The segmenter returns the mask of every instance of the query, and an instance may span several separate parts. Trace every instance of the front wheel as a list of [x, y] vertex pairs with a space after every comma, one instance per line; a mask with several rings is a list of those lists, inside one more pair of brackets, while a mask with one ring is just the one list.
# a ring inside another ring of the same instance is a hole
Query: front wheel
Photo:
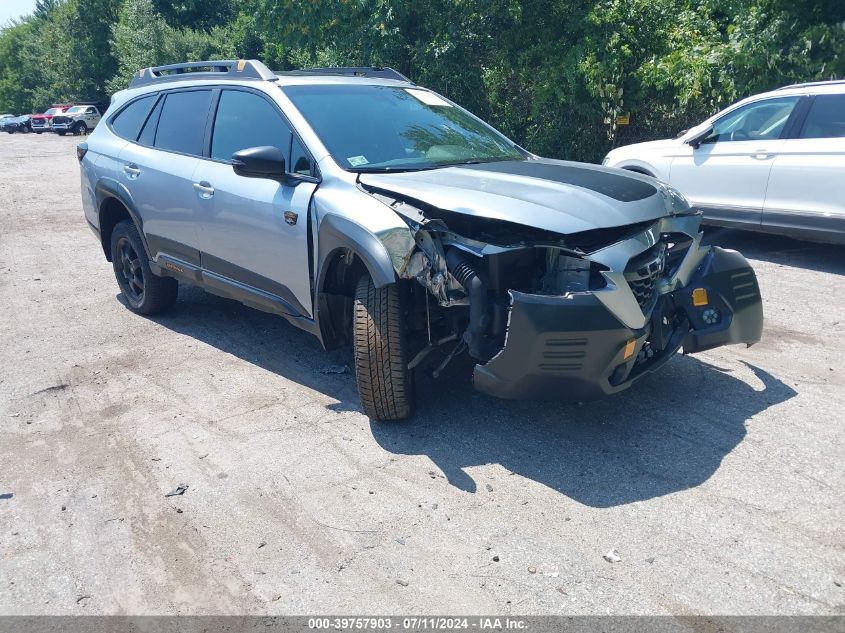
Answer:
[[67, 133], [63, 130], [61, 131], [56, 131], [56, 132], [59, 136], [63, 136]]
[[400, 292], [396, 283], [376, 289], [370, 276], [365, 274], [358, 282], [354, 296], [353, 324], [354, 359], [358, 390], [365, 413], [374, 420], [397, 420], [409, 417], [413, 411], [413, 376], [407, 365], [407, 343]]
[[83, 122], [78, 122], [80, 123], [75, 124], [72, 130], [74, 135], [79, 136], [88, 133], [87, 125]]
[[118, 223], [114, 228], [111, 239], [111, 249], [114, 272], [122, 294], [130, 310], [139, 314], [150, 315], [161, 312], [169, 308], [175, 303], [178, 292], [178, 283], [174, 278], [156, 276], [150, 268], [139, 232], [131, 220], [125, 220]]

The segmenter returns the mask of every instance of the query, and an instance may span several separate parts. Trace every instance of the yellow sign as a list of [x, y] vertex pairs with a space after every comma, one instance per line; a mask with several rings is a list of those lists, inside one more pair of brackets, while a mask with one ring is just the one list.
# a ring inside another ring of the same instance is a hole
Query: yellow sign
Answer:
[[616, 125], [621, 126], [630, 124], [630, 114], [625, 114], [617, 117], [615, 123], [616, 121]]

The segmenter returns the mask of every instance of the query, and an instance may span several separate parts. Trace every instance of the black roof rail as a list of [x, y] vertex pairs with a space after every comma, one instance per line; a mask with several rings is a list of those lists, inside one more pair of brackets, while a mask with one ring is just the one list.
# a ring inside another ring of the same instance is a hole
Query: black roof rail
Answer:
[[261, 62], [257, 60], [218, 60], [216, 61], [202, 61], [181, 63], [154, 67], [143, 68], [134, 75], [129, 85], [130, 88], [166, 81], [178, 81], [188, 79], [230, 79], [234, 80], [251, 79], [270, 81], [276, 81], [278, 77]]
[[299, 75], [338, 75], [369, 78], [389, 79], [412, 83], [410, 79], [405, 76], [394, 69], [389, 67], [314, 67], [291, 71], [284, 74]]

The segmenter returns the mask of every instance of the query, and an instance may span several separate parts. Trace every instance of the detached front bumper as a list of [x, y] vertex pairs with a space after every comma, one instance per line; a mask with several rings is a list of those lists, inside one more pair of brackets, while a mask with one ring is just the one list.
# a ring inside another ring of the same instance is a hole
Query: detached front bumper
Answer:
[[[567, 297], [532, 295], [511, 291], [511, 308], [505, 347], [485, 365], [476, 365], [473, 380], [477, 390], [502, 398], [549, 398], [571, 401], [593, 400], [626, 389], [638, 378], [659, 368], [683, 345], [685, 354], [734, 343], [754, 344], [761, 339], [763, 321], [762, 304], [755, 274], [743, 255], [712, 246], [686, 287], [661, 295], [645, 328], [629, 329], [592, 293], [573, 294]], [[693, 291], [702, 288], [707, 292], [707, 305], [694, 306]]]

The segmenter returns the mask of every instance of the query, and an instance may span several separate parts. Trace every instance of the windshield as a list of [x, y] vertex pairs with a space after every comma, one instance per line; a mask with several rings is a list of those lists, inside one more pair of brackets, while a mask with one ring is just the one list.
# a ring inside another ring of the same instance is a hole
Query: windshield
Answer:
[[423, 89], [370, 85], [304, 85], [283, 87], [284, 91], [311, 126], [338, 164], [345, 169], [358, 172], [371, 171], [397, 171], [427, 169], [458, 164], [525, 159], [523, 155], [507, 138], [488, 127], [465, 111], [453, 105], [434, 93]]
[[73, 106], [66, 111], [65, 114], [73, 114], [80, 113], [84, 112], [87, 106]]
[[49, 108], [45, 113], [45, 115], [53, 115], [57, 114], [61, 112], [61, 108]]

